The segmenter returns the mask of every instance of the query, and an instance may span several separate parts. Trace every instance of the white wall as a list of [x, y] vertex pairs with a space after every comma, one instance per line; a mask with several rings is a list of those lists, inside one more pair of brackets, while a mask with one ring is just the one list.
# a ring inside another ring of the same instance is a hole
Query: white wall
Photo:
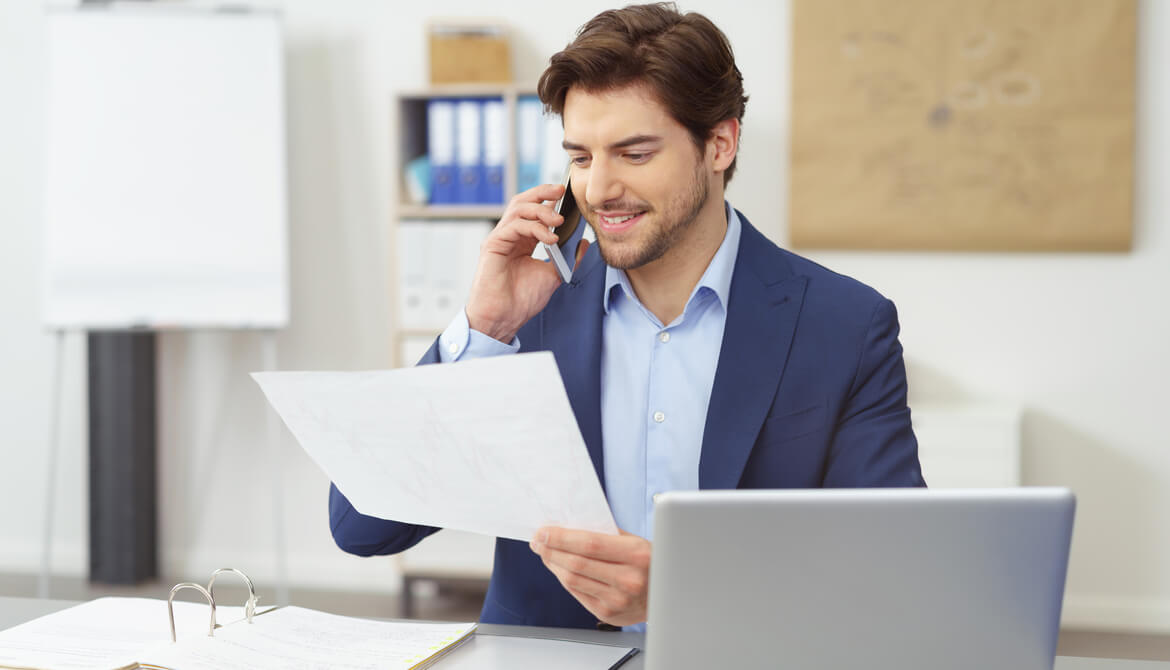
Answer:
[[[1101, 255], [1039, 254], [809, 253], [820, 262], [869, 282], [898, 302], [914, 397], [1017, 402], [1025, 406], [1024, 482], [1072, 486], [1080, 498], [1065, 613], [1069, 625], [1170, 631], [1170, 444], [1162, 425], [1170, 358], [1163, 349], [1170, 340], [1170, 235], [1166, 231], [1168, 160], [1165, 154], [1170, 83], [1152, 65], [1169, 62], [1170, 4], [1148, 0], [1142, 7], [1137, 215], [1134, 253]], [[431, 16], [482, 16], [482, 2], [390, 3], [374, 0], [282, 2], [287, 26], [293, 325], [277, 335], [280, 367], [287, 369], [354, 369], [384, 367], [391, 358], [386, 259], [393, 252], [386, 228], [396, 196], [391, 95], [426, 84], [424, 21]], [[160, 337], [162, 562], [168, 578], [202, 577], [215, 567], [239, 564], [262, 581], [272, 580], [272, 491], [264, 446], [265, 406], [246, 373], [261, 366], [257, 334], [170, 333]], [[41, 200], [43, 25], [38, 1], [0, 2], [0, 468], [0, 571], [34, 571], [38, 565], [53, 344], [37, 323]], [[710, 0], [683, 4], [712, 18], [733, 40], [750, 97], [739, 171], [728, 197], [774, 240], [785, 243], [789, 6], [782, 2], [728, 3]], [[326, 481], [287, 437], [281, 454], [291, 575], [294, 581], [383, 591], [396, 588], [392, 561], [348, 558], [333, 547], [326, 525]], [[84, 574], [86, 567], [84, 346], [75, 334], [67, 341], [62, 453], [54, 564], [60, 573]], [[524, 0], [505, 5], [513, 33], [517, 80], [534, 83], [548, 55], [565, 45], [579, 24], [607, 5], [597, 2], [565, 4]]]
[[1163, 421], [1170, 397], [1170, 198], [1165, 185], [1170, 178], [1170, 83], [1163, 66], [1170, 61], [1170, 3], [1155, 1], [1140, 3], [1138, 65], [1138, 118], [1134, 250], [1127, 254], [1046, 254], [814, 253], [816, 260], [869, 282], [898, 302], [910, 370], [912, 397], [1016, 401], [1024, 407], [1022, 476], [1025, 484], [1070, 486], [1079, 497], [1064, 614], [1065, 626], [1170, 630], [1170, 439]]

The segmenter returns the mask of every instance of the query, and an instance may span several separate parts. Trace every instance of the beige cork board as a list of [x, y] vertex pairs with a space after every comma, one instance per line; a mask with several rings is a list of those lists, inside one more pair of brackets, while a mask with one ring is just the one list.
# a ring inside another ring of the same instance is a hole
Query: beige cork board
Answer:
[[1127, 0], [794, 0], [790, 216], [791, 240], [794, 247], [870, 249], [1072, 251], [1121, 251], [1131, 249], [1134, 150], [1136, 2]]

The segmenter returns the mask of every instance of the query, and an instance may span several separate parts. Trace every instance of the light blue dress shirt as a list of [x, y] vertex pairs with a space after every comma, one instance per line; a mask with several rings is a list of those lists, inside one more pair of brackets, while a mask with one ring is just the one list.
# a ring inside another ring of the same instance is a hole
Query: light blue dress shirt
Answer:
[[618, 526], [631, 533], [653, 540], [653, 495], [666, 491], [698, 489], [700, 453], [709, 402], [726, 322], [726, 308], [740, 235], [740, 223], [733, 209], [727, 207], [728, 228], [723, 241], [694, 289], [681, 315], [665, 325], [637, 299], [626, 273], [608, 266], [604, 299], [603, 347], [601, 381], [601, 410], [606, 492]]
[[[682, 314], [669, 324], [663, 324], [638, 299], [624, 271], [606, 266], [601, 383], [601, 412], [605, 485], [608, 501], [620, 529], [653, 540], [654, 495], [670, 490], [698, 490], [699, 462], [707, 411], [726, 322], [728, 296], [742, 228], [734, 209], [725, 203], [728, 226], [724, 239], [689, 298]], [[521, 348], [517, 337], [508, 345], [469, 328], [465, 312], [461, 310], [440, 338], [440, 357], [443, 362], [514, 353]], [[644, 630], [643, 624], [625, 629]], [[567, 246], [572, 249], [577, 245], [574, 238]]]

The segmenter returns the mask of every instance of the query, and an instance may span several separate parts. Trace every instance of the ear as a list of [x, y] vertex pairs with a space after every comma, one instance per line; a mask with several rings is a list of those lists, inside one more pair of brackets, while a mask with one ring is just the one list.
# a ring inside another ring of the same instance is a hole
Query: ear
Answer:
[[719, 123], [712, 128], [708, 143], [709, 151], [713, 151], [713, 170], [719, 174], [728, 168], [736, 156], [738, 149], [738, 142], [740, 134], [740, 122], [736, 119], [727, 119]]

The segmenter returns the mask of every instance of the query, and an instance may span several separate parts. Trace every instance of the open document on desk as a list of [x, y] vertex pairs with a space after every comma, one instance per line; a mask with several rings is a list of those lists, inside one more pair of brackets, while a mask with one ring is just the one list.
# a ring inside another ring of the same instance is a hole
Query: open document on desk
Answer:
[[446, 364], [370, 372], [265, 372], [252, 374], [299, 443], [360, 513], [375, 517], [529, 541], [540, 527], [550, 525], [617, 534], [617, 528], [581, 435], [552, 353], [537, 352]]
[[256, 615], [251, 622], [244, 620], [243, 608], [216, 608], [217, 621], [230, 623], [215, 628], [214, 635], [209, 635], [210, 609], [203, 603], [174, 602], [177, 643], [168, 639], [167, 601], [136, 598], [99, 598], [0, 632], [0, 668], [59, 670], [126, 670], [137, 668], [187, 670], [222, 670], [235, 667], [253, 670], [312, 670], [318, 668], [357, 670], [419, 670], [435, 663], [446, 654], [474, 636], [475, 623], [384, 622], [340, 616], [297, 607], [271, 608]]

